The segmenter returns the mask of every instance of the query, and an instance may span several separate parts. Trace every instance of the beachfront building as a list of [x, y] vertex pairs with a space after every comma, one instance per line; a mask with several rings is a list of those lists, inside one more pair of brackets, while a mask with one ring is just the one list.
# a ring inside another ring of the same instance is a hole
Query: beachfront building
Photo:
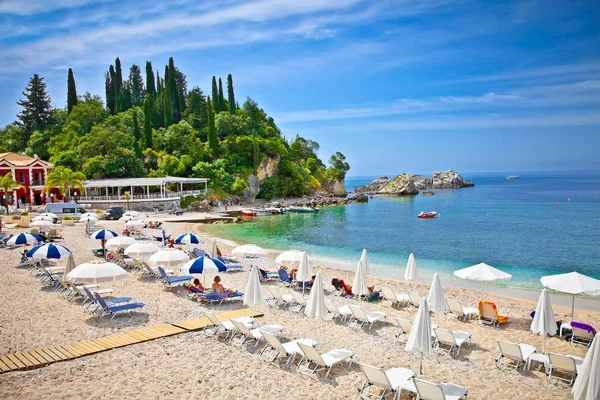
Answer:
[[49, 195], [46, 195], [45, 190], [46, 178], [48, 173], [53, 167], [52, 163], [39, 159], [37, 156], [31, 157], [21, 154], [10, 152], [0, 153], [0, 175], [4, 176], [8, 173], [12, 173], [13, 179], [22, 187], [5, 194], [4, 190], [0, 187], [0, 197], [2, 205], [11, 204], [20, 207], [27, 205], [40, 205], [45, 204], [48, 198], [53, 198], [59, 195], [58, 189], [53, 189]]
[[207, 194], [208, 178], [169, 177], [139, 178], [127, 178], [111, 179], [89, 180], [84, 182], [84, 193], [73, 193], [73, 197], [79, 202], [92, 204], [97, 203], [118, 203], [158, 201], [169, 201], [178, 200], [185, 196], [194, 195], [194, 196]]

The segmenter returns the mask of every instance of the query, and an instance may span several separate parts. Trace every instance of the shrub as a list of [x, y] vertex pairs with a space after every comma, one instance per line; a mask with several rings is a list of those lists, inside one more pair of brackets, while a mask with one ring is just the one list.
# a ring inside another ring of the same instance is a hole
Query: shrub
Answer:
[[180, 207], [184, 209], [186, 209], [191, 203], [202, 200], [204, 196], [198, 196], [191, 195], [187, 196], [183, 196], [180, 200]]
[[20, 213], [21, 216], [25, 216], [29, 215], [29, 213], [25, 211], [24, 211]]
[[99, 214], [97, 213], [103, 213], [103, 210], [97, 209], [96, 208], [95, 213]]
[[64, 220], [72, 220], [74, 219], [70, 216], [65, 216], [61, 219]]

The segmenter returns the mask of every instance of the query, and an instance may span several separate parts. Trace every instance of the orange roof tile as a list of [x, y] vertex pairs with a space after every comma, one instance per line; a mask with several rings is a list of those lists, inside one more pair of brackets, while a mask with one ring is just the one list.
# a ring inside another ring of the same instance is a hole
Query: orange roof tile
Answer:
[[0, 161], [4, 160], [13, 165], [17, 167], [29, 166], [31, 164], [37, 161], [39, 161], [44, 164], [48, 165], [50, 167], [52, 166], [49, 162], [22, 154], [15, 153], [11, 152], [6, 152], [4, 153], [0, 153]]

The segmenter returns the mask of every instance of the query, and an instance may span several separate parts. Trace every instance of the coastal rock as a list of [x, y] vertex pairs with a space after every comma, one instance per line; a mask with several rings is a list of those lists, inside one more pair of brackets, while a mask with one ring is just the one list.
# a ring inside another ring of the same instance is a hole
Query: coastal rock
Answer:
[[257, 178], [259, 182], [267, 178], [271, 177], [277, 172], [279, 164], [280, 158], [278, 157], [271, 157], [265, 156], [261, 161], [257, 169]]
[[457, 188], [470, 187], [474, 186], [474, 183], [468, 180], [463, 179], [461, 175], [454, 171], [450, 170], [445, 172], [434, 172], [433, 177], [432, 188]]
[[364, 193], [356, 193], [347, 200], [354, 202], [364, 203], [368, 202], [368, 195]]
[[425, 176], [421, 175], [412, 175], [413, 174], [410, 175], [414, 182], [415, 186], [418, 190], [424, 190], [432, 187], [433, 181], [434, 180], [430, 177]]
[[253, 202], [260, 191], [260, 186], [259, 179], [253, 175], [249, 175], [248, 180], [248, 186], [244, 189], [243, 196], [243, 202]]
[[339, 197], [346, 197], [347, 193], [345, 189], [345, 182], [343, 178], [342, 179], [338, 179], [334, 180], [332, 188], [332, 192], [334, 196]]
[[379, 177], [370, 183], [364, 186], [357, 186], [354, 188], [354, 192], [357, 193], [373, 193], [377, 192], [391, 180], [388, 177], [384, 176], [380, 177]]
[[419, 190], [415, 186], [414, 179], [409, 175], [404, 173], [397, 176], [390, 180], [390, 181], [377, 191], [377, 194], [396, 195], [415, 195], [419, 193]]

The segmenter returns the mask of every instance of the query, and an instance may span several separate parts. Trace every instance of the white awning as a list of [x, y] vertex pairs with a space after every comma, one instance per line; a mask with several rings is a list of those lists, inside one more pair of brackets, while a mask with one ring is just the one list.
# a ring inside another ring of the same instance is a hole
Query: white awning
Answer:
[[109, 187], [121, 187], [134, 186], [138, 187], [143, 186], [160, 186], [169, 183], [180, 183], [184, 184], [203, 183], [207, 183], [209, 179], [205, 178], [196, 178], [174, 177], [169, 177], [141, 178], [128, 178], [106, 179], [92, 180], [84, 181], [83, 184], [85, 188]]

